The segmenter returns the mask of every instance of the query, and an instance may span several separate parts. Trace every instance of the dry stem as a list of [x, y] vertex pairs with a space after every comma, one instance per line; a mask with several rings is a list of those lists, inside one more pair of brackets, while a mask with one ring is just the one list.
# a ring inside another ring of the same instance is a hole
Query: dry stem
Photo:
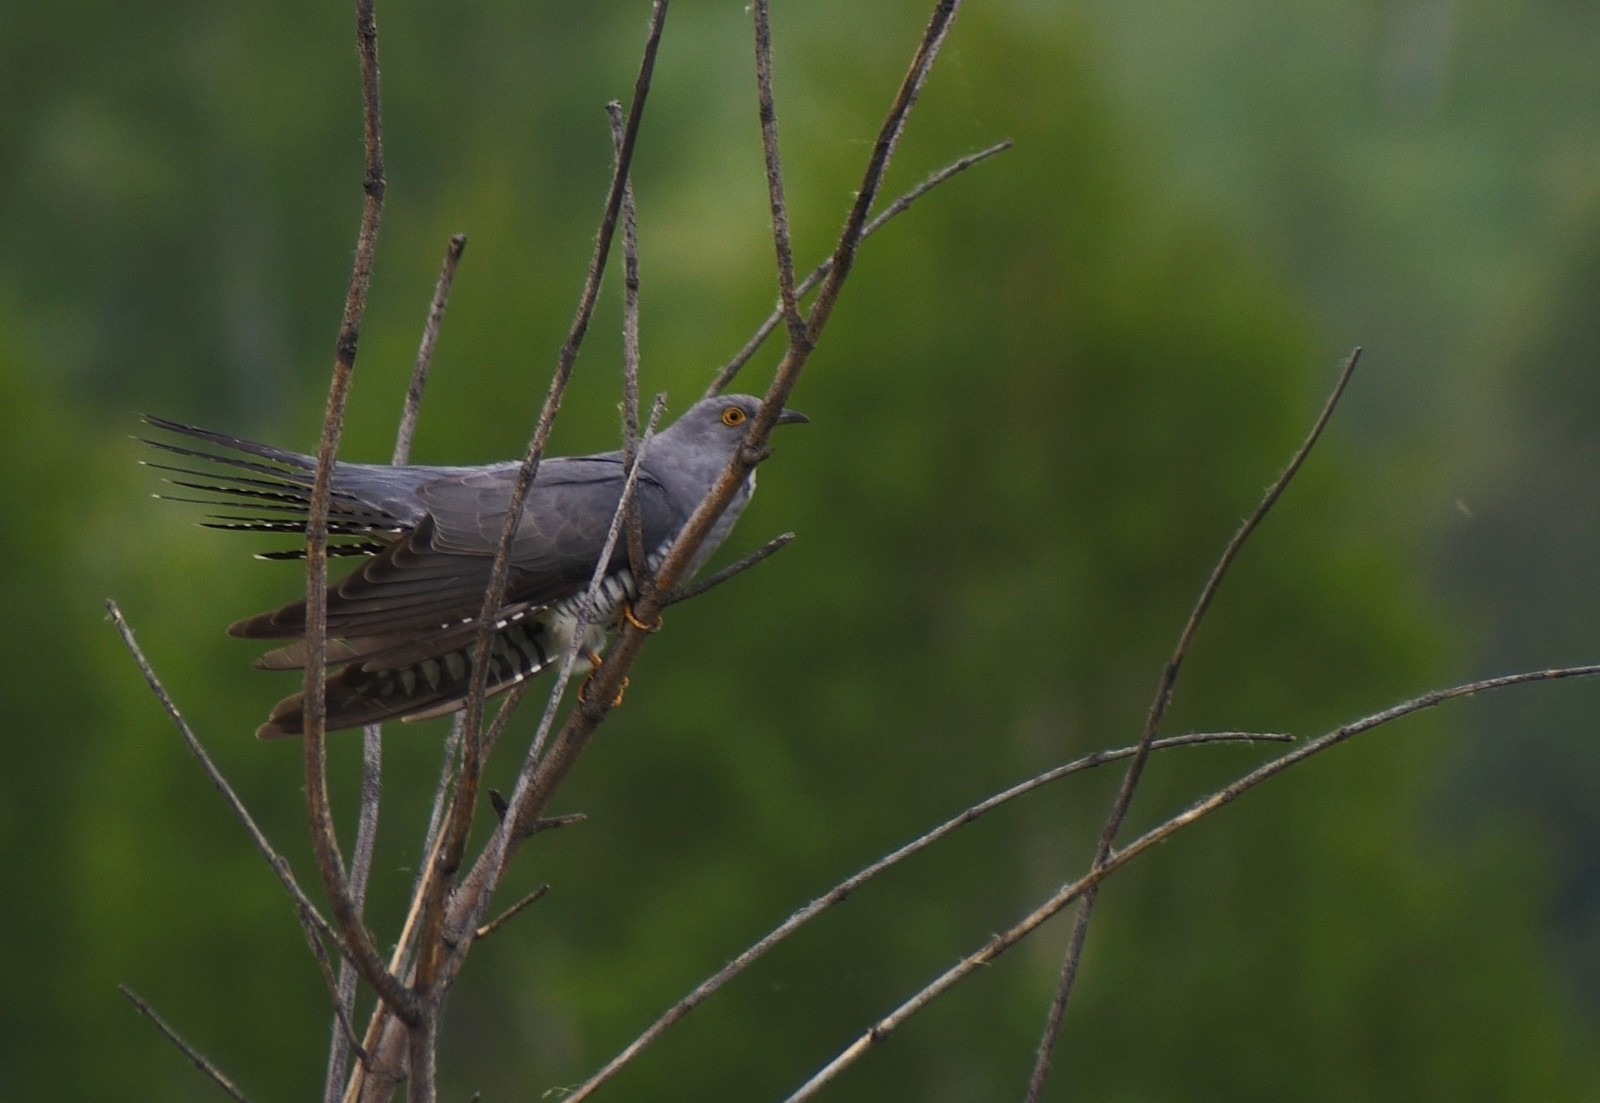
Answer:
[[789, 1097], [785, 1103], [795, 1103], [812, 1098], [820, 1088], [886, 1038], [903, 1023], [962, 980], [981, 969], [1124, 865], [1279, 773], [1354, 736], [1452, 699], [1534, 682], [1600, 675], [1600, 664], [1525, 672], [1477, 681], [1430, 692], [1337, 728], [1257, 768], [1117, 850], [1083, 877], [1067, 885], [1013, 926], [958, 962], [866, 1031]]
[[[1316, 444], [1337, 407], [1360, 359], [1359, 347], [1351, 352], [1309, 433], [1260, 502], [1230, 539], [1202, 588], [1179, 637], [1172, 656], [1164, 666], [1138, 744], [1101, 831], [1091, 869], [1098, 869], [1109, 857], [1140, 780], [1149, 750], [1168, 708], [1177, 678], [1192, 642], [1220, 585], [1242, 548], [1285, 491]], [[1055, 992], [1040, 1039], [1026, 1097], [1027, 1103], [1038, 1103], [1049, 1073], [1054, 1048], [1075, 981], [1098, 891], [1098, 878], [1090, 883], [1082, 897]]]

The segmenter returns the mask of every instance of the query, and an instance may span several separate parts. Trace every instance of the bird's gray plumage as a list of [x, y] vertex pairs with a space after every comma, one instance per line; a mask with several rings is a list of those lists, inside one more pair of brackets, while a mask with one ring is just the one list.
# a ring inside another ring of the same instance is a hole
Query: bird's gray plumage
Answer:
[[[331, 478], [330, 555], [370, 555], [358, 568], [329, 587], [327, 609], [328, 663], [327, 728], [340, 729], [400, 716], [412, 720], [453, 711], [464, 704], [482, 602], [519, 465], [514, 462], [475, 467], [369, 465], [340, 462]], [[558, 659], [576, 626], [578, 608], [599, 558], [625, 482], [620, 452], [543, 460], [527, 496], [510, 549], [510, 584], [496, 620], [488, 667], [490, 693], [504, 691]], [[212, 497], [169, 496], [231, 510], [210, 515], [207, 526], [255, 532], [304, 532], [315, 471], [315, 458], [157, 417], [145, 418], [154, 427], [222, 449], [218, 451], [160, 441], [147, 442], [184, 461], [205, 461], [206, 470], [156, 462], [174, 486]], [[651, 571], [743, 441], [760, 400], [735, 394], [702, 400], [650, 441], [634, 488]], [[301, 600], [234, 623], [228, 631], [237, 637], [292, 641], [264, 654], [256, 665], [269, 669], [300, 669], [305, 665], [305, 602]], [[604, 639], [606, 623], [635, 592], [623, 541], [606, 566], [597, 621], [581, 643], [590, 651]], [[263, 739], [301, 734], [303, 698], [298, 694], [281, 701], [258, 733]], [[754, 489], [753, 471], [699, 550], [696, 569], [726, 536]], [[803, 415], [784, 410], [779, 422], [805, 421]], [[304, 554], [302, 550], [266, 553], [274, 558]]]

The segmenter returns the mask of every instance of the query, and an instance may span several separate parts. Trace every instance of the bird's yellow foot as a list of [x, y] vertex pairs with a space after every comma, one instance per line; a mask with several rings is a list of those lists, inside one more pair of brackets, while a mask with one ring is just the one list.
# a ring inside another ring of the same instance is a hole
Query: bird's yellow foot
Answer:
[[634, 613], [632, 605], [629, 601], [623, 601], [620, 606], [620, 616], [618, 622], [619, 631], [625, 623], [630, 624], [641, 631], [652, 633], [659, 631], [663, 626], [663, 619], [658, 612], [653, 624], [642, 621]]
[[[590, 665], [590, 671], [578, 688], [577, 695], [579, 701], [586, 704], [588, 700], [588, 687], [594, 679], [602, 666], [602, 658], [598, 651], [589, 651], [586, 657]], [[624, 676], [611, 703], [612, 708], [619, 707], [623, 702], [626, 691], [630, 683], [630, 679]]]

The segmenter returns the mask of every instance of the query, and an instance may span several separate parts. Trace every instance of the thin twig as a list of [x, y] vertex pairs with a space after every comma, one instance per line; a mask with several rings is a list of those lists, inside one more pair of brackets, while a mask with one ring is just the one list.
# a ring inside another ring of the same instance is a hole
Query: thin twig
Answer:
[[480, 940], [495, 932], [517, 915], [544, 896], [551, 886], [547, 883], [541, 885], [533, 891], [525, 896], [492, 920], [476, 929], [474, 940]]
[[[359, 913], [364, 912], [365, 897], [375, 850], [382, 786], [382, 729], [380, 724], [368, 724], [363, 727], [363, 754], [359, 813], [350, 874], [350, 892]], [[345, 957], [340, 963], [336, 985], [335, 1012], [324, 1084], [324, 1103], [336, 1103], [347, 1076], [351, 1048], [361, 1049], [353, 1034], [352, 1021], [357, 985], [357, 973], [352, 963]]]
[[409, 462], [411, 448], [420, 411], [420, 405], [429, 376], [446, 307], [457, 269], [467, 241], [466, 234], [452, 235], [447, 247], [430, 305], [405, 399], [392, 462], [398, 466]]
[[[398, 975], [409, 972], [414, 940], [431, 879], [438, 876], [437, 860], [442, 841], [440, 835], [446, 806], [456, 774], [464, 733], [464, 715], [458, 711], [454, 716], [445, 746], [439, 780], [436, 786], [419, 862], [410, 895], [411, 902], [388, 967]], [[497, 742], [528, 685], [526, 681], [514, 687], [506, 695], [502, 705], [484, 737], [484, 755], [488, 754]], [[366, 1037], [368, 1046], [376, 1044], [384, 1019], [375, 1015]], [[348, 1100], [358, 1085], [352, 1083], [346, 1094]]]
[[669, 593], [662, 596], [660, 604], [663, 609], [699, 596], [753, 567], [781, 550], [794, 540], [796, 533], [788, 532], [779, 535], [734, 563], [699, 581], [689, 584], [680, 584]]
[[831, 313], [839, 292], [853, 265], [856, 252], [863, 237], [868, 214], [880, 191], [882, 182], [909, 117], [961, 5], [961, 0], [937, 0], [919, 45], [878, 136], [862, 182], [832, 258], [832, 264], [822, 283], [807, 319], [809, 341], [815, 342]]
[[458, 868], [471, 823], [481, 771], [480, 726], [488, 675], [488, 657], [493, 635], [494, 616], [504, 600], [509, 581], [510, 546], [521, 520], [522, 508], [537, 471], [594, 308], [620, 212], [624, 187], [650, 85], [669, 0], [656, 0], [626, 126], [580, 300], [569, 334], [563, 345], [532, 440], [514, 481], [480, 613], [480, 625], [471, 660], [472, 679], [466, 702], [464, 754], [455, 798], [442, 835], [444, 842], [438, 860], [443, 876], [434, 879], [424, 910], [415, 989], [427, 1002], [438, 1002], [437, 980], [444, 953], [438, 935], [443, 925], [445, 881]]
[[427, 308], [427, 322], [422, 325], [422, 340], [416, 351], [416, 362], [411, 369], [411, 383], [406, 386], [405, 407], [400, 415], [400, 429], [395, 436], [395, 466], [411, 462], [411, 441], [416, 433], [416, 420], [422, 409], [422, 392], [427, 386], [427, 375], [434, 365], [434, 350], [438, 345], [438, 330], [445, 321], [445, 307], [450, 301], [450, 288], [456, 280], [456, 269], [461, 263], [461, 254], [467, 247], [467, 234], [453, 234], [445, 250], [445, 258], [438, 268], [438, 280], [434, 284], [434, 297]]
[[[676, 586], [711, 528], [755, 466], [766, 456], [766, 441], [813, 348], [845, 278], [864, 222], [864, 213], [876, 195], [900, 130], [958, 5], [957, 0], [942, 0], [923, 36], [903, 84], [881, 128], [853, 208], [834, 253], [835, 263], [808, 318], [809, 343], [789, 348], [751, 424], [744, 447], [739, 449], [677, 536], [656, 573], [656, 596], [641, 598], [635, 609], [643, 623], [651, 623], [660, 611], [659, 594]], [[604, 719], [649, 634], [630, 623], [621, 630], [617, 643], [591, 683], [588, 699], [578, 702], [525, 788], [520, 781], [513, 796], [511, 816], [520, 828], [507, 838], [513, 841], [541, 816], [553, 793], [581, 755], [600, 722]], [[461, 894], [465, 900], [491, 891], [511, 850], [486, 851], [464, 879]]]
[[385, 191], [377, 39], [372, 0], [357, 0], [357, 37], [361, 76], [365, 154], [364, 197], [360, 229], [338, 339], [306, 525], [306, 646], [303, 754], [308, 816], [318, 867], [350, 960], [379, 995], [409, 1025], [415, 1023], [420, 1006], [414, 995], [386, 968], [351, 892], [332, 817], [326, 772], [325, 709], [327, 568], [326, 555], [332, 480], [369, 286]]
[[[631, 179], [624, 180], [622, 202], [624, 285], [622, 341], [623, 359], [623, 391], [622, 414], [624, 472], [631, 471], [637, 461], [639, 434], [639, 380], [640, 358], [639, 301], [640, 282], [636, 209]], [[636, 585], [643, 587], [649, 583], [643, 539], [642, 517], [637, 498], [631, 498], [627, 508], [627, 544], [630, 570]], [[606, 105], [616, 151], [620, 155], [624, 134], [620, 104], [613, 101]]]
[[463, 738], [462, 714], [458, 712], [454, 715], [444, 746], [439, 776], [430, 808], [430, 814], [410, 894], [410, 906], [389, 961], [389, 969], [398, 976], [408, 972], [412, 940], [424, 901], [424, 887], [434, 871], [446, 803], [451, 793]]
[[337, 978], [325, 945], [310, 926], [302, 924], [302, 933], [316, 961], [328, 991], [335, 1018], [333, 1041], [329, 1050], [343, 1049], [347, 1057], [351, 1053], [364, 1062], [367, 1057], [366, 1050], [357, 1039], [353, 1017], [353, 1002], [344, 998], [344, 976], [355, 976], [347, 957], [341, 956]]
[[980, 949], [962, 959], [866, 1031], [784, 1101], [795, 1103], [811, 1098], [825, 1084], [954, 985], [984, 967], [1116, 870], [1281, 772], [1359, 734], [1454, 699], [1535, 682], [1600, 675], [1600, 664], [1517, 673], [1435, 690], [1337, 728], [1266, 763], [1142, 835], [1093, 868], [1084, 877], [1064, 887], [1005, 932], [994, 936]]
[[[1140, 780], [1150, 747], [1169, 706], [1176, 680], [1190, 646], [1221, 583], [1248, 539], [1275, 505], [1317, 443], [1335, 411], [1360, 359], [1359, 347], [1351, 352], [1309, 433], [1259, 503], [1230, 539], [1202, 588], [1182, 630], [1173, 653], [1162, 670], [1139, 742], [1102, 829], [1093, 863], [1097, 867], [1109, 857]], [[1098, 892], [1097, 881], [1082, 898], [1037, 1052], [1026, 1097], [1027, 1103], [1039, 1103], [1049, 1072], [1054, 1048], [1075, 981]]]
[[791, 347], [807, 343], [806, 324], [798, 308], [789, 224], [786, 206], [777, 131], [777, 118], [772, 86], [772, 49], [770, 27], [770, 0], [755, 0], [753, 7], [758, 108], [776, 262], [780, 309], [787, 325]]
[[136, 1008], [139, 1012], [152, 1022], [161, 1033], [179, 1049], [192, 1064], [237, 1103], [248, 1103], [247, 1096], [206, 1057], [184, 1039], [155, 1012], [151, 1005], [125, 984], [119, 984], [118, 989]]
[[[310, 934], [324, 936], [338, 945], [338, 935], [299, 885], [288, 862], [272, 845], [234, 789], [215, 764], [157, 676], [115, 601], [107, 600], [106, 605], [109, 616], [154, 696], [172, 721], [191, 753], [272, 869], [291, 898], [302, 923]], [[312, 941], [321, 946], [320, 938], [313, 937]]]
[[[961, 158], [936, 172], [883, 209], [866, 224], [860, 237], [863, 241], [874, 234], [893, 218], [907, 210], [925, 194], [952, 177], [989, 158], [1012, 147], [1013, 142], [1008, 139], [985, 149]], [[784, 314], [781, 303], [766, 318], [747, 342], [716, 375], [704, 394], [709, 397], [721, 394], [783, 321]], [[831, 255], [815, 267], [796, 287], [797, 298], [802, 298], [817, 286], [832, 267]]]
[[[599, 605], [601, 586], [621, 533], [629, 504], [635, 499], [638, 478], [642, 469], [642, 462], [665, 408], [665, 396], [657, 394], [647, 426], [640, 442], [635, 464], [627, 473], [619, 500], [589, 583], [585, 605], [579, 609], [576, 626], [564, 651], [557, 675], [516, 784], [508, 801], [508, 810], [517, 809], [519, 796], [536, 767], [553, 726], [558, 706], [563, 697], [575, 666], [581, 640], [590, 621], [591, 611]], [[499, 853], [503, 862], [507, 842], [521, 834], [530, 834], [538, 830], [539, 820], [522, 820], [512, 811], [502, 823], [502, 829], [486, 848], [486, 853]], [[481, 907], [478, 915], [473, 915], [465, 926], [476, 927], [481, 917]]]
[[431, 859], [442, 825], [447, 800], [454, 780], [464, 736], [463, 717], [458, 711], [452, 718], [451, 726], [444, 745], [439, 779], [430, 808], [430, 813], [422, 849], [423, 858], [418, 867], [416, 882], [413, 887], [413, 897], [417, 894], [422, 878], [431, 866]]
[[[1042, 786], [1084, 770], [1133, 756], [1135, 748], [1096, 752], [1034, 776], [984, 800], [884, 856], [811, 901], [672, 1006], [647, 1029], [565, 1099], [562, 1103], [579, 1103], [710, 996], [786, 938], [827, 909], [843, 901], [871, 879], [997, 807]], [[1222, 742], [1292, 742], [1292, 736], [1274, 733], [1234, 733], [1196, 733], [1158, 740], [1153, 749]]]
[[[418, 950], [435, 945], [442, 956], [436, 967], [436, 991], [441, 999], [473, 940], [460, 934], [467, 930], [476, 935], [490, 895], [486, 892], [474, 897], [464, 916], [448, 922], [441, 911], [433, 912], [438, 927], [428, 929], [426, 904], [429, 894], [445, 882], [446, 872], [439, 857], [445, 841], [442, 832], [432, 842], [413, 892], [412, 903], [389, 968], [400, 972], [415, 934]], [[532, 772], [574, 668], [586, 613], [580, 608], [579, 623], [566, 647], [542, 718], [510, 802], [514, 804]], [[523, 830], [517, 820], [505, 816], [477, 862], [482, 866], [491, 854], [499, 853], [501, 861], [528, 834], [581, 819], [581, 815], [536, 820]], [[635, 489], [640, 466], [636, 465], [627, 478], [588, 592], [590, 607], [598, 600], [599, 582], [619, 539], [626, 507]], [[399, 1042], [380, 1007], [369, 1024], [365, 1040], [368, 1048]], [[485, 744], [492, 747], [526, 685], [515, 686], [485, 737]], [[370, 1091], [382, 1091], [383, 1085], [366, 1077], [372, 1070], [358, 1070], [346, 1090], [345, 1100], [353, 1100]], [[639, 452], [641, 460], [664, 408], [664, 396], [658, 395]]]
[[288, 863], [274, 848], [241, 799], [215, 764], [154, 671], [117, 604], [108, 600], [107, 609], [115, 627], [149, 687], [207, 776], [279, 879], [295, 906], [305, 940], [319, 967], [336, 1013], [341, 1040], [364, 1057], [364, 1050], [355, 1042], [354, 1027], [341, 996], [341, 982], [337, 980], [323, 938], [332, 941], [341, 951], [341, 975], [349, 960], [338, 935], [298, 884]]
[[[425, 392], [450, 291], [467, 240], [464, 234], [455, 234], [449, 241], [427, 314], [396, 435], [392, 464], [399, 466], [409, 463], [422, 398]], [[376, 839], [376, 827], [381, 791], [381, 724], [364, 727], [362, 796], [351, 873], [352, 896], [362, 908]], [[348, 1053], [354, 1038], [336, 1031], [331, 1045], [324, 1094], [325, 1103], [337, 1103], [348, 1074]], [[454, 755], [460, 744], [460, 725], [453, 724], [430, 819], [425, 850], [431, 852], [443, 806], [443, 800], [453, 776]], [[348, 1033], [348, 1018], [354, 1011], [355, 973], [348, 961], [342, 962], [338, 982], [340, 1017]], [[390, 964], [390, 971], [400, 976], [400, 960]]]
[[[539, 759], [554, 723], [557, 708], [572, 674], [585, 631], [600, 600], [601, 587], [625, 523], [628, 507], [636, 498], [637, 481], [642, 470], [642, 462], [665, 408], [665, 395], [657, 394], [648, 423], [640, 441], [635, 463], [627, 473], [618, 504], [615, 510], [587, 589], [587, 600], [577, 613], [577, 624], [563, 653], [562, 662], [525, 761], [523, 775], [519, 777], [519, 785]], [[508, 804], [515, 807], [515, 789]], [[533, 831], [533, 823], [526, 827]]]

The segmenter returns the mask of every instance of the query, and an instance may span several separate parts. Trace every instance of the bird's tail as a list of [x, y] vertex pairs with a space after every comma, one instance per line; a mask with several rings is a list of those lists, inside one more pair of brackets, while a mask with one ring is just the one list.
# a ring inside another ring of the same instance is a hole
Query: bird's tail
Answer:
[[[477, 624], [464, 622], [420, 640], [411, 640], [368, 652], [327, 679], [325, 693], [326, 729], [339, 730], [392, 719], [421, 720], [451, 713], [463, 708], [471, 685], [472, 653], [476, 646]], [[529, 609], [497, 623], [488, 658], [487, 697], [504, 692], [548, 666], [560, 654], [545, 619], [534, 615], [543, 609]], [[304, 734], [304, 694], [299, 692], [279, 702], [257, 733], [261, 739], [278, 739]], [[279, 656], [278, 667], [304, 666], [303, 645], [295, 644], [263, 657]]]
[[[217, 529], [254, 532], [305, 533], [317, 461], [313, 457], [147, 414], [142, 419], [156, 429], [211, 444], [224, 451], [212, 451], [144, 437], [144, 443], [185, 461], [211, 465], [206, 469], [146, 460], [147, 466], [165, 472], [168, 485], [212, 497], [194, 497], [184, 493], [158, 494], [162, 498], [214, 507], [228, 512], [210, 513], [201, 525]], [[401, 528], [402, 520], [358, 491], [359, 465], [337, 464], [330, 497], [329, 536], [352, 538], [329, 543], [329, 555], [375, 555]], [[303, 558], [304, 548], [259, 553], [263, 559]]]

